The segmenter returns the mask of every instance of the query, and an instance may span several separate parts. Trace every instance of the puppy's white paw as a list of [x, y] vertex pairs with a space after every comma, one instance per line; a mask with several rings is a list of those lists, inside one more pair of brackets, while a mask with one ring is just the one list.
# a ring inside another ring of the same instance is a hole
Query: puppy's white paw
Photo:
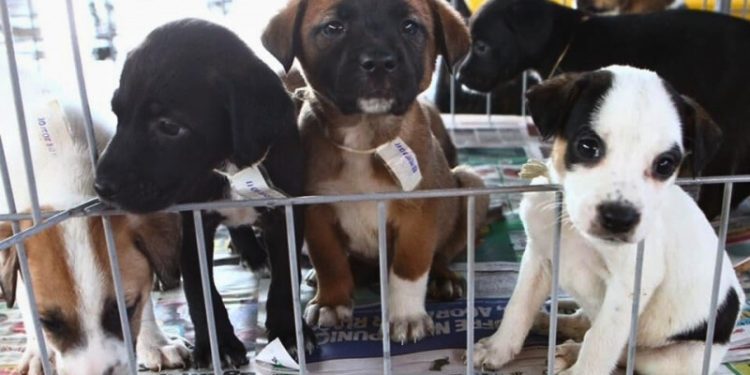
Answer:
[[352, 307], [344, 305], [331, 306], [321, 305], [311, 301], [305, 309], [304, 317], [309, 326], [332, 327], [352, 320]]
[[412, 341], [415, 342], [423, 338], [427, 335], [431, 335], [434, 331], [434, 325], [431, 317], [423, 311], [416, 314], [404, 316], [391, 316], [390, 321], [391, 339], [402, 344], [408, 341]]
[[557, 346], [555, 352], [555, 359], [554, 368], [555, 374], [571, 374], [573, 370], [573, 367], [577, 360], [579, 352], [582, 344], [569, 340]]
[[165, 369], [189, 368], [190, 364], [190, 351], [184, 343], [179, 339], [171, 340], [165, 337], [161, 331], [140, 335], [137, 345], [137, 353], [139, 361], [143, 366], [152, 371], [157, 371], [159, 372]]
[[[18, 364], [15, 370], [15, 373], [27, 375], [44, 375], [41, 357], [36, 342], [32, 340], [28, 342], [21, 359]], [[49, 353], [50, 357], [50, 361], [54, 368], [54, 352], [50, 351]], [[49, 346], [47, 350], [50, 350]]]
[[518, 350], [515, 350], [508, 345], [506, 341], [496, 335], [492, 335], [477, 342], [474, 347], [474, 354], [473, 363], [474, 367], [486, 371], [496, 371], [509, 362], [518, 354]]

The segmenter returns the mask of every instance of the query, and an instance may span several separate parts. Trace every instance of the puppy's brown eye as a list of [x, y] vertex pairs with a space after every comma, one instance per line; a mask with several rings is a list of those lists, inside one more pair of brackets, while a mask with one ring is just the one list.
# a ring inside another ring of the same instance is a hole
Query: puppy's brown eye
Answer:
[[322, 32], [327, 36], [336, 36], [340, 35], [344, 33], [345, 29], [344, 24], [339, 21], [331, 21], [324, 25]]
[[663, 179], [667, 179], [672, 176], [675, 171], [677, 167], [678, 162], [670, 155], [665, 155], [656, 159], [653, 165], [653, 173], [656, 178]]
[[402, 32], [405, 34], [409, 35], [413, 35], [417, 33], [419, 27], [417, 23], [411, 20], [407, 20], [406, 22], [405, 20], [402, 26]]
[[576, 151], [578, 155], [582, 160], [587, 161], [595, 161], [601, 158], [603, 153], [603, 148], [599, 139], [592, 136], [584, 136], [586, 137], [579, 138], [576, 143]]
[[185, 128], [177, 124], [166, 119], [160, 119], [157, 124], [157, 128], [159, 132], [165, 135], [172, 137], [180, 136], [185, 132]]

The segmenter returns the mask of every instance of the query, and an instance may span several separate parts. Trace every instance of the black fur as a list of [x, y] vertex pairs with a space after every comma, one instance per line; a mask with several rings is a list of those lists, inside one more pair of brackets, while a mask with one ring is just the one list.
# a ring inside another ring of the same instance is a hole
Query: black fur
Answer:
[[[188, 19], [170, 23], [153, 31], [141, 45], [129, 55], [122, 72], [119, 88], [113, 96], [112, 107], [118, 118], [117, 132], [98, 163], [95, 187], [102, 198], [126, 210], [140, 213], [155, 211], [176, 203], [228, 199], [229, 187], [226, 178], [213, 171], [229, 161], [241, 168], [257, 162], [267, 155], [262, 163], [274, 185], [292, 197], [303, 193], [304, 158], [297, 130], [294, 107], [279, 78], [231, 31], [209, 22]], [[267, 328], [270, 341], [279, 336], [286, 345], [293, 346], [295, 339], [288, 256], [283, 208], [261, 210], [258, 224], [264, 231], [262, 245], [255, 236], [251, 228], [244, 226], [232, 231], [233, 241], [240, 254], [256, 254], [248, 257], [257, 264], [267, 252], [273, 276], [269, 292]], [[210, 353], [192, 213], [183, 213], [183, 247], [180, 261], [185, 291], [196, 332], [195, 363], [199, 366], [210, 364]], [[210, 272], [214, 311], [222, 355], [235, 365], [247, 363], [245, 347], [235, 336], [222, 300], [216, 289]], [[212, 259], [214, 232], [224, 218], [218, 213], [204, 212], [203, 217], [208, 259]], [[298, 252], [302, 242], [303, 210], [295, 206]], [[308, 341], [313, 339], [311, 331], [305, 326]]]
[[[750, 23], [737, 18], [707, 12], [679, 10], [640, 15], [626, 15], [614, 17], [586, 17], [585, 13], [541, 0], [494, 0], [486, 5], [476, 16], [471, 26], [474, 48], [462, 66], [460, 76], [463, 83], [478, 90], [486, 90], [501, 82], [513, 78], [525, 69], [536, 69], [544, 78], [548, 75], [565, 48], [570, 45], [559, 67], [559, 71], [587, 71], [614, 64], [628, 65], [653, 70], [670, 83], [681, 93], [693, 98], [711, 114], [723, 131], [725, 141], [716, 155], [704, 169], [704, 175], [750, 174], [750, 129], [747, 125], [750, 120], [750, 90], [746, 90], [750, 82]], [[703, 187], [699, 204], [709, 218], [719, 213], [721, 204], [721, 185]], [[733, 200], [734, 206], [750, 194], [750, 183], [737, 186]], [[490, 46], [487, 51], [477, 51], [478, 40]]]
[[[739, 311], [740, 307], [740, 302], [736, 291], [730, 287], [721, 305], [719, 306], [716, 317], [715, 330], [713, 341], [714, 344], [727, 344], [734, 329]], [[707, 334], [707, 319], [695, 327], [684, 332], [682, 332], [671, 337], [671, 340], [678, 341], [700, 341], [705, 342]]]

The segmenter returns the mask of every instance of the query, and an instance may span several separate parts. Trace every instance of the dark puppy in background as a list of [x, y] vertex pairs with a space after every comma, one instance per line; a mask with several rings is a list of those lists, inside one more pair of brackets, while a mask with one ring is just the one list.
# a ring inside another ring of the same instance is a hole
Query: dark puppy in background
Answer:
[[[500, 83], [490, 90], [490, 105], [491, 113], [500, 114], [521, 114], [523, 89], [523, 75], [509, 81]], [[487, 100], [486, 95], [468, 90], [460, 84], [456, 84], [454, 94], [454, 107], [455, 113], [487, 113]], [[451, 80], [454, 79], [448, 64], [442, 58], [438, 64], [434, 103], [443, 114], [452, 112], [451, 101]], [[455, 1], [455, 6], [453, 0], [445, 0], [452, 4], [464, 20], [468, 20], [472, 15], [471, 11], [464, 0]], [[527, 75], [527, 87], [531, 87], [541, 81], [534, 75]]]
[[[304, 180], [304, 159], [296, 124], [294, 107], [279, 78], [232, 32], [220, 26], [200, 20], [188, 19], [170, 23], [153, 31], [140, 46], [129, 55], [122, 72], [120, 86], [112, 97], [112, 108], [118, 119], [117, 132], [98, 163], [95, 187], [100, 197], [126, 210], [139, 213], [159, 210], [176, 203], [226, 199], [235, 197], [225, 176], [215, 170], [222, 169], [230, 174], [259, 162], [274, 186], [292, 197], [301, 194]], [[294, 347], [295, 336], [284, 210], [279, 208], [239, 208], [202, 212], [208, 259], [212, 259], [215, 229], [222, 223], [233, 229], [234, 244], [247, 254], [268, 254], [272, 276], [268, 299], [266, 324], [269, 341], [279, 337], [289, 347]], [[196, 344], [193, 355], [197, 366], [210, 364], [210, 349], [192, 213], [186, 211], [183, 215], [184, 242], [181, 258], [185, 292], [196, 331]], [[213, 282], [213, 273], [210, 267], [211, 291], [221, 354], [233, 366], [247, 363], [245, 346], [236, 337], [220, 295]], [[298, 247], [302, 245], [303, 211], [295, 206], [296, 234]], [[262, 229], [262, 244], [252, 233], [251, 223]], [[307, 340], [314, 337], [306, 326]]]
[[[694, 99], [715, 119], [724, 136], [720, 150], [701, 173], [712, 176], [750, 173], [750, 89], [750, 69], [750, 22], [716, 13], [680, 10], [646, 14], [605, 17], [589, 17], [586, 13], [541, 0], [495, 0], [488, 3], [476, 14], [471, 25], [473, 48], [460, 70], [460, 82], [479, 91], [491, 90], [497, 83], [511, 79], [526, 69], [535, 69], [545, 78], [551, 73], [593, 70], [613, 64], [629, 65], [654, 71], [672, 84], [676, 90]], [[710, 220], [721, 210], [722, 185], [708, 185], [701, 188], [699, 205]], [[750, 194], [750, 184], [738, 184], [735, 189], [731, 205], [736, 206]], [[682, 168], [687, 175], [701, 174], [689, 154]]]

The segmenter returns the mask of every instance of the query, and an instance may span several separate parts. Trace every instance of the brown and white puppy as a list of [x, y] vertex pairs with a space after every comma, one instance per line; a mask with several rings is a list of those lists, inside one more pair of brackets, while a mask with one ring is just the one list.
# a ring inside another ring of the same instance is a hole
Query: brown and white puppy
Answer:
[[[292, 0], [271, 22], [263, 34], [263, 44], [288, 69], [297, 57], [304, 72], [309, 88], [299, 118], [303, 142], [308, 154], [306, 193], [327, 195], [401, 191], [400, 186], [372, 150], [399, 137], [414, 151], [422, 177], [417, 190], [484, 186], [480, 178], [464, 169], [452, 169], [431, 129], [440, 119], [435, 109], [417, 100], [417, 95], [428, 87], [438, 53], [455, 65], [469, 50], [469, 37], [466, 27], [454, 10], [441, 0]], [[461, 280], [448, 269], [448, 264], [466, 245], [466, 202], [458, 198], [441, 199], [392, 201], [388, 205], [389, 285], [391, 337], [396, 341], [419, 340], [432, 330], [432, 320], [425, 312], [424, 303], [430, 275], [436, 296], [453, 299], [461, 295]], [[354, 283], [349, 258], [373, 262], [378, 258], [377, 210], [375, 201], [310, 206], [306, 221], [306, 239], [318, 279], [317, 294], [305, 309], [307, 323], [329, 326], [351, 318]], [[485, 198], [477, 200], [478, 223], [484, 218], [488, 202]]]
[[[30, 340], [17, 370], [21, 373], [42, 374], [41, 361], [32, 324], [29, 302], [26, 295], [26, 283], [31, 282], [48, 350], [57, 372], [64, 375], [128, 374], [128, 354], [121, 329], [102, 219], [97, 218], [71, 218], [28, 239], [24, 243], [28, 257], [31, 280], [20, 280], [18, 255], [15, 247], [0, 251], [0, 288], [8, 305], [13, 307], [17, 296]], [[143, 216], [128, 215], [110, 217], [127, 305], [128, 317], [141, 363], [152, 369], [183, 367], [188, 363], [189, 353], [183, 344], [167, 340], [156, 323], [151, 298], [155, 274], [167, 285], [179, 285], [178, 255], [181, 239], [181, 223], [178, 214], [156, 214]], [[39, 194], [44, 210], [63, 210], [94, 198], [92, 168], [78, 113], [67, 116], [74, 126], [69, 126], [63, 118], [54, 114], [48, 117], [27, 117], [38, 119], [30, 128], [33, 159]], [[12, 181], [19, 209], [28, 210], [24, 173], [19, 160], [14, 160], [18, 143], [14, 142], [8, 146]], [[3, 221], [0, 225], [0, 240], [13, 235], [11, 224]], [[12, 130], [8, 120], [2, 124], [3, 136]], [[29, 220], [20, 222], [21, 229], [28, 229], [32, 224]], [[59, 105], [48, 106], [55, 113], [60, 114]], [[40, 129], [43, 137], [36, 137], [35, 129]], [[106, 135], [105, 129], [98, 129], [97, 135]], [[100, 147], [106, 143], [106, 137], [100, 137]], [[7, 212], [4, 199], [0, 209]]]

